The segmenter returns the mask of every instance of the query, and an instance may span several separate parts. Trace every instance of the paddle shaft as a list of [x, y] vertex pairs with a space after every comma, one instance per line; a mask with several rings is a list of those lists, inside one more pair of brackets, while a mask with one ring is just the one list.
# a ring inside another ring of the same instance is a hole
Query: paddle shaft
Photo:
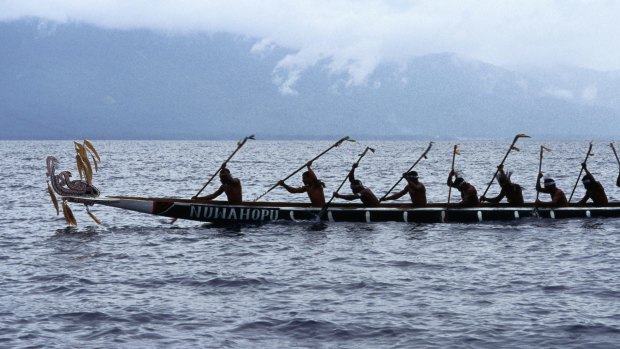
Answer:
[[499, 172], [499, 167], [503, 165], [508, 156], [512, 150], [517, 141], [520, 138], [518, 134], [514, 139], [508, 150], [505, 155], [493, 176], [493, 177], [486, 188], [482, 196], [485, 196], [496, 177]]
[[[426, 155], [431, 148], [433, 143], [434, 142], [430, 142], [430, 143], [426, 150], [408, 170], [407, 172], [410, 172]], [[388, 191], [380, 200], [380, 201], [384, 200], [397, 185], [401, 182], [403, 178], [401, 177]]]
[[[448, 212], [451, 198], [451, 194], [452, 186], [449, 186], [448, 199], [447, 198], [446, 209], [444, 219], [444, 223], [448, 223]], [[458, 145], [454, 145], [453, 152], [451, 168], [451, 172], [454, 172], [455, 160], [456, 155], [457, 153]]]
[[[316, 156], [305, 164], [283, 179], [282, 181], [285, 181], [306, 167], [308, 162], [312, 162], [316, 160], [325, 154], [332, 149], [338, 146], [343, 142], [350, 139], [346, 136], [341, 139], [328, 148], [324, 151], [318, 155]], [[279, 185], [280, 184], [276, 183], [264, 193], [255, 199], [254, 200], [255, 202], [267, 194]]]
[[[538, 173], [536, 174], [537, 178], [537, 187], [540, 179], [539, 177], [538, 177], [542, 170], [542, 164], [544, 147], [542, 145], [540, 149]], [[536, 194], [536, 201], [537, 199], [538, 201], [540, 192], [537, 189]]]
[[[571, 194], [569, 198], [568, 203], [570, 203], [580, 179], [583, 172], [583, 167], [582, 167], [579, 173], [579, 175], [573, 188]], [[593, 146], [592, 143], [590, 143], [587, 154], [583, 163], [587, 163], [587, 161], [589, 157]]]
[[[253, 139], [254, 135], [250, 135], [252, 136], [245, 137], [238, 145], [234, 152], [227, 158], [222, 165], [223, 165], [229, 162], [232, 158], [241, 148], [246, 143], [248, 139]], [[221, 171], [222, 167], [220, 166], [218, 169], [210, 178], [198, 192], [195, 196], [198, 196], [207, 186], [214, 179], [217, 174]]]
[[615, 148], [614, 143], [610, 143], [610, 145], [617, 161], [617, 162], [620, 167], [620, 159]]
[[[318, 215], [319, 219], [321, 218], [335, 197], [334, 193], [331, 197], [329, 200], [323, 207]], [[360, 162], [367, 152], [370, 150], [375, 151], [371, 148], [367, 146], [366, 148], [352, 167], [356, 167]], [[338, 193], [346, 181], [349, 177], [353, 168], [352, 169], [343, 180], [335, 192]]]
[[[457, 152], [458, 145], [454, 145], [453, 152], [451, 168], [451, 172], [454, 172], [455, 164], [455, 159]], [[452, 186], [449, 186], [449, 191], [448, 195], [447, 204], [448, 206], [450, 203]]]

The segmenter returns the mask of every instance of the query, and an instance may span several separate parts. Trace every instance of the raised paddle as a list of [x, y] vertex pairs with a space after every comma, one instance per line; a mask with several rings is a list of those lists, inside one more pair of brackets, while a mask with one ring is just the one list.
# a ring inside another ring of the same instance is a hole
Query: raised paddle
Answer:
[[495, 179], [499, 171], [500, 166], [504, 166], [503, 165], [508, 156], [512, 150], [519, 151], [519, 148], [516, 148], [515, 145], [518, 139], [521, 138], [530, 138], [530, 136], [523, 134], [518, 134], [514, 137], [513, 141], [505, 155], [500, 164], [496, 170], [493, 176], [493, 177], [489, 183], [482, 196], [480, 197], [484, 197]]
[[[570, 203], [580, 179], [583, 172], [583, 165], [579, 173], [579, 175], [573, 188], [570, 196], [568, 200], [568, 203]], [[591, 151], [593, 146], [592, 141], [591, 141], [589, 145], [588, 151], [584, 161], [583, 162], [583, 163], [587, 163], [587, 161], [590, 155], [591, 155]]]
[[[313, 162], [325, 154], [332, 149], [339, 146], [345, 141], [355, 142], [355, 140], [349, 138], [351, 137], [347, 136], [339, 140], [331, 146], [321, 153], [315, 157], [286, 177], [281, 181], [285, 181], [306, 167], [308, 162]], [[276, 183], [264, 193], [262, 194], [258, 197], [254, 199], [254, 203], [255, 202], [267, 194], [279, 185], [280, 184]]]
[[222, 169], [222, 166], [228, 163], [232, 158], [241, 148], [246, 143], [248, 139], [255, 140], [255, 136], [253, 134], [251, 135], [246, 137], [242, 140], [237, 143], [237, 147], [233, 153], [228, 157], [218, 169], [204, 185], [198, 192], [194, 197], [197, 197], [207, 186], [215, 177]]
[[[542, 165], [543, 155], [544, 151], [550, 152], [552, 150], [542, 145], [541, 145], [540, 149], [539, 162], [539, 169], [537, 175], [537, 184], [539, 181], [538, 175], [541, 173], [542, 169]], [[539, 193], [537, 190], [536, 195], [536, 200], [540, 199], [539, 198]]]
[[[460, 155], [459, 149], [458, 148], [458, 144], [455, 144], [453, 150], [452, 161], [451, 168], [451, 172], [454, 172], [455, 166], [455, 159], [456, 155]], [[449, 190], [447, 202], [445, 215], [444, 219], [444, 223], [447, 222], [448, 218], [448, 211], [451, 198], [451, 192], [452, 186], [449, 186]]]
[[[427, 159], [426, 155], [429, 151], [431, 148], [433, 144], [432, 140], [424, 152], [407, 171], [406, 173], [410, 172], [419, 162], [423, 158]], [[383, 201], [390, 193], [401, 181], [404, 177], [400, 177], [399, 179], [388, 191], [379, 201]]]
[[[369, 150], [374, 153], [375, 151], [376, 150], [370, 147], [366, 147], [365, 149], [360, 155], [357, 161], [353, 164], [352, 168], [347, 175], [343, 180], [335, 192], [337, 194], [349, 177], [353, 168], [357, 167], [362, 159], [366, 154]], [[332, 195], [328, 202], [325, 204], [319, 213], [317, 217], [320, 222], [322, 216], [324, 215], [335, 196], [332, 192]]]

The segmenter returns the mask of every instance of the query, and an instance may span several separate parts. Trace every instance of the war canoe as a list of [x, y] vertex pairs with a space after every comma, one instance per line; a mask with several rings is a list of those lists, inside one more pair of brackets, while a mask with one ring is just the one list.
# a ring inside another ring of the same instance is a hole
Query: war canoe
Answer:
[[[583, 206], [574, 206], [562, 208], [535, 208], [532, 203], [517, 207], [505, 205], [483, 206], [467, 208], [454, 208], [446, 209], [445, 204], [432, 204], [423, 208], [414, 208], [405, 204], [388, 204], [377, 207], [367, 207], [357, 204], [333, 204], [323, 216], [322, 220], [334, 222], [398, 222], [421, 223], [439, 223], [443, 222], [458, 223], [492, 221], [512, 221], [524, 218], [535, 217], [555, 219], [609, 217], [620, 217], [620, 203], [611, 203], [605, 207]], [[87, 205], [103, 205], [138, 212], [179, 219], [228, 224], [241, 223], [260, 223], [278, 221], [307, 221], [316, 220], [321, 209], [301, 203], [279, 202], [250, 202], [239, 205], [232, 205], [222, 201], [199, 202], [186, 199], [164, 198], [124, 197], [119, 196], [103, 198], [89, 198], [65, 195], [64, 200]]]

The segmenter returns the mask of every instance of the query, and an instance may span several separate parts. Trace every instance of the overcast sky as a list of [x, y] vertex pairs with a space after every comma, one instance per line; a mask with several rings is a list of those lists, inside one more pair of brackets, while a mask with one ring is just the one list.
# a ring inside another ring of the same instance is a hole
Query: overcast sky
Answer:
[[545, 66], [558, 64], [605, 70], [620, 70], [620, 1], [610, 0], [397, 0], [251, 0], [244, 1], [228, 0], [217, 1], [199, 0], [0, 0], [0, 20], [7, 21], [28, 17], [37, 17], [59, 23], [82, 22], [107, 28], [130, 29], [139, 28], [178, 34], [199, 32], [206, 33], [226, 32], [256, 39], [255, 53], [276, 46], [292, 49], [294, 53], [283, 58], [274, 70], [281, 73], [284, 87], [294, 83], [300, 72], [318, 62], [327, 63], [333, 72], [349, 74], [352, 84], [363, 82], [378, 64], [384, 62], [400, 64], [413, 57], [431, 53], [454, 52], [461, 56], [500, 65], [520, 65]]

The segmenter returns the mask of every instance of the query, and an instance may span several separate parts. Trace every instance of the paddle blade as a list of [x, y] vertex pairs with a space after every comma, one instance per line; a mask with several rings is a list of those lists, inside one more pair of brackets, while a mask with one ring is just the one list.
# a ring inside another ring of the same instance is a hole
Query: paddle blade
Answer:
[[521, 151], [520, 150], [518, 147], [514, 146], [513, 147], [512, 145], [511, 150], [517, 151]]
[[94, 156], [97, 160], [98, 161], [100, 161], [100, 157], [98, 153], [92, 143], [86, 139], [85, 138], [83, 142], [84, 144], [84, 145]]
[[541, 149], [545, 151], [550, 152], [553, 150], [544, 146], [541, 146]]
[[346, 136], [336, 142], [334, 145], [336, 147], [340, 146], [344, 141], [353, 141], [354, 143], [354, 140], [351, 140], [349, 136]]
[[460, 150], [457, 148], [454, 149], [454, 154], [459, 155], [461, 155]]
[[59, 207], [58, 202], [54, 193], [50, 185], [48, 183], [48, 192], [51, 198], [51, 200], [55, 208], [58, 217], [59, 213]]
[[99, 225], [101, 224], [101, 222], [93, 213], [88, 210], [87, 209], [87, 213], [90, 217], [94, 221]]
[[518, 134], [514, 137], [517, 138], [531, 138], [531, 137], [525, 134]]

